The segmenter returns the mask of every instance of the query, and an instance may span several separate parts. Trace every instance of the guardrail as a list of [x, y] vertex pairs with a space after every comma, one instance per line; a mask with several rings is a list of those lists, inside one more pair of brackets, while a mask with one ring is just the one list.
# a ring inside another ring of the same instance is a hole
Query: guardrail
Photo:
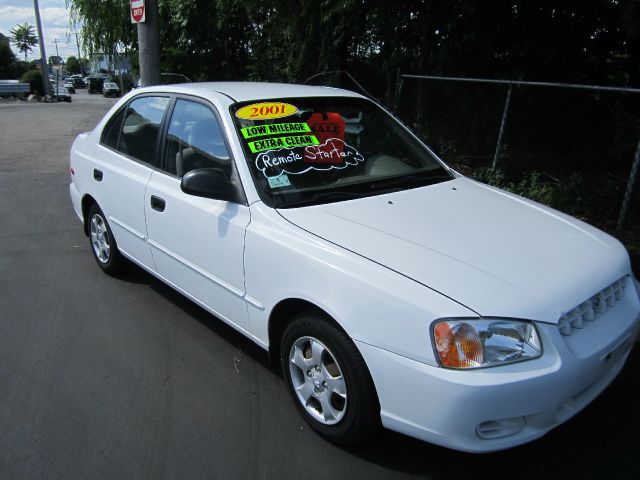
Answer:
[[30, 83], [10, 83], [0, 82], [0, 96], [20, 94], [23, 95], [28, 95], [30, 92]]

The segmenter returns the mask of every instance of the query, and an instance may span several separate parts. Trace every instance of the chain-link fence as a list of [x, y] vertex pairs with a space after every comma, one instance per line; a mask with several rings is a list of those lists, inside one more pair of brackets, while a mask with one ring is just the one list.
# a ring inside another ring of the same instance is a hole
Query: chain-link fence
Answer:
[[395, 105], [398, 116], [409, 125], [448, 162], [467, 174], [527, 196], [587, 220], [607, 230], [634, 231], [639, 235], [640, 197], [638, 166], [640, 154], [640, 89], [632, 89], [544, 83], [401, 75]]

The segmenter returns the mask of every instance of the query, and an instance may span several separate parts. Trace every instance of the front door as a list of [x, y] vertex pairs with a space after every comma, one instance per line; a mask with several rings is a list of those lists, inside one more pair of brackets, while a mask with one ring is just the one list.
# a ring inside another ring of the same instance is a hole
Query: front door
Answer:
[[195, 101], [177, 99], [167, 130], [162, 171], [153, 171], [145, 196], [145, 212], [150, 246], [158, 274], [188, 296], [240, 330], [250, 332], [245, 297], [243, 261], [245, 230], [250, 220], [249, 207], [237, 203], [188, 195], [180, 190], [181, 177], [189, 171], [198, 168], [217, 168], [223, 171], [229, 180], [236, 175], [215, 114], [209, 106]]

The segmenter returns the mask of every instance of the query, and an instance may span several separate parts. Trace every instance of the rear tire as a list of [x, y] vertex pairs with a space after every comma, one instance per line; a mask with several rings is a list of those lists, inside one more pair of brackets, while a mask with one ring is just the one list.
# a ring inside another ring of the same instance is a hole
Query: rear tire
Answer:
[[380, 427], [380, 408], [372, 379], [363, 359], [354, 343], [344, 332], [337, 328], [329, 318], [318, 313], [310, 311], [297, 315], [286, 328], [281, 342], [281, 363], [283, 374], [294, 403], [305, 420], [316, 432], [331, 442], [345, 446], [360, 443], [374, 433]]
[[106, 218], [100, 208], [95, 204], [90, 207], [88, 214], [88, 231], [91, 248], [94, 257], [97, 263], [104, 272], [110, 275], [116, 275], [123, 272], [126, 266], [127, 261], [118, 250], [117, 244]]

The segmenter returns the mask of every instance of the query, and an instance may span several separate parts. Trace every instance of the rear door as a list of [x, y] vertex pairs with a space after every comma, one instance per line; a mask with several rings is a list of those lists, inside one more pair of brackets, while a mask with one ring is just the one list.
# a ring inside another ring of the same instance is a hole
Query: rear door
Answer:
[[148, 95], [137, 97], [113, 117], [104, 130], [94, 158], [90, 159], [90, 171], [93, 193], [101, 209], [107, 217], [120, 251], [151, 270], [155, 269], [147, 241], [147, 233], [144, 208], [145, 190], [152, 174], [153, 168], [160, 165], [157, 148], [161, 123], [169, 103], [169, 96]]

